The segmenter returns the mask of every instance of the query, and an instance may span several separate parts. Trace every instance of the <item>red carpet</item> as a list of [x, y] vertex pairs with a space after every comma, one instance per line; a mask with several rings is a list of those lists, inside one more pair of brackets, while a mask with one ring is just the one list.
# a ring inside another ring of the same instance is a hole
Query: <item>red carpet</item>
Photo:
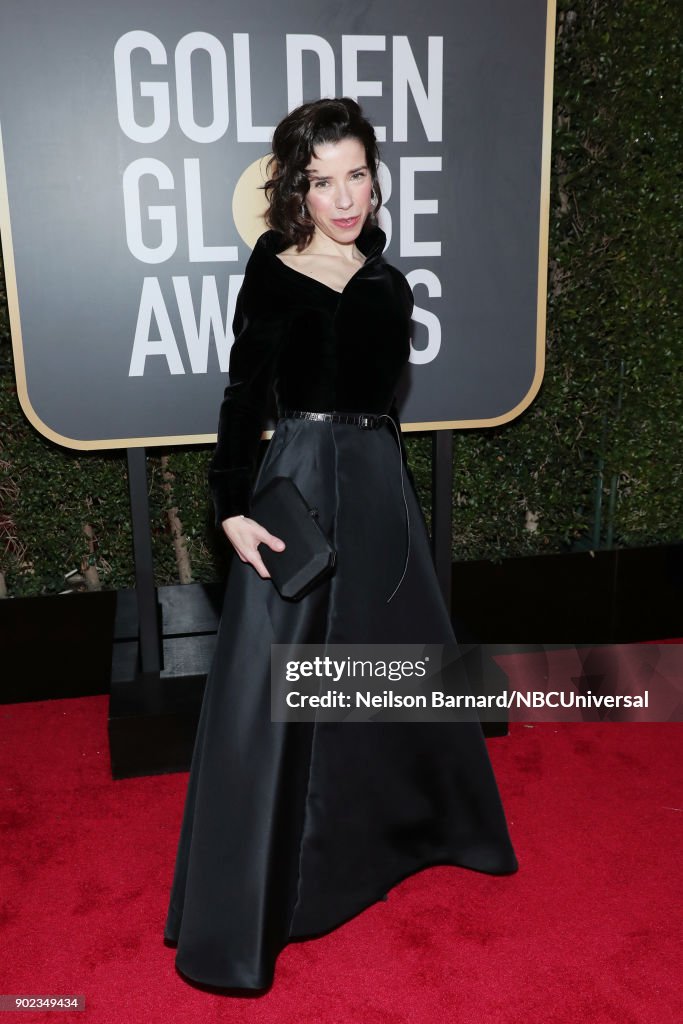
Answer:
[[[292, 944], [279, 956], [274, 987], [266, 995], [242, 998], [208, 993], [187, 983], [174, 969], [174, 949], [164, 946], [162, 935], [187, 773], [113, 782], [109, 775], [106, 725], [108, 697], [0, 706], [1, 819], [3, 832], [0, 920], [0, 993], [86, 995], [86, 1013], [59, 1011], [41, 1019], [68, 1019], [109, 1024], [234, 1021], [354, 1024], [679, 1024], [683, 1019], [680, 985], [682, 807], [681, 726], [660, 724], [513, 724], [510, 736], [488, 740], [520, 865], [517, 875], [497, 878], [449, 866], [432, 868], [404, 880], [388, 897], [323, 938]], [[39, 1018], [32, 1011], [17, 1019]]]

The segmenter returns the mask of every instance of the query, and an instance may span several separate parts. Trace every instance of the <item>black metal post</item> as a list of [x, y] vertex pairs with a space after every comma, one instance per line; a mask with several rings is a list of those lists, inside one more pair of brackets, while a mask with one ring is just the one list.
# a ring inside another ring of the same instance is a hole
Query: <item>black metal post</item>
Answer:
[[146, 459], [146, 449], [142, 447], [127, 448], [128, 478], [132, 524], [139, 634], [138, 661], [141, 672], [146, 675], [158, 675], [162, 666], [163, 655], [162, 650], [160, 612], [158, 604], [154, 578], [150, 524]]
[[452, 545], [452, 492], [453, 472], [452, 468], [453, 450], [453, 432], [449, 429], [432, 431], [432, 551], [436, 572], [448, 611], [451, 612]]

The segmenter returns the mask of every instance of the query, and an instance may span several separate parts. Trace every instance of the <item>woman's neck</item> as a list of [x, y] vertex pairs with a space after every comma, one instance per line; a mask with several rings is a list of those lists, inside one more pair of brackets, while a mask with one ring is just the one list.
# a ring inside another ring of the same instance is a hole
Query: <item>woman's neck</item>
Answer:
[[343, 258], [353, 262], [364, 262], [364, 256], [357, 247], [354, 240], [348, 243], [337, 242], [328, 236], [316, 230], [307, 246], [301, 251], [300, 255], [321, 256], [329, 256]]

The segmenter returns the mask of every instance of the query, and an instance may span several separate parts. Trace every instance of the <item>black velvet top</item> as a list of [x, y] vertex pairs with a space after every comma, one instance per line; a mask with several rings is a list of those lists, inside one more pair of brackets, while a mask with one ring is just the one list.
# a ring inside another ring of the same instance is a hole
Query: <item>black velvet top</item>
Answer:
[[[355, 242], [367, 259], [340, 292], [286, 265], [275, 255], [288, 247], [284, 237], [271, 229], [260, 236], [247, 263], [243, 284], [237, 298], [233, 328], [235, 339], [230, 353], [229, 380], [220, 409], [217, 442], [209, 467], [208, 478], [214, 502], [216, 526], [228, 517], [248, 511], [249, 497], [255, 474], [259, 442], [273, 396], [278, 415], [285, 409], [377, 413], [388, 412], [400, 430], [394, 391], [409, 356], [413, 293], [403, 274], [384, 260], [385, 233], [377, 226], [367, 224]], [[400, 442], [405, 463], [405, 446]]]

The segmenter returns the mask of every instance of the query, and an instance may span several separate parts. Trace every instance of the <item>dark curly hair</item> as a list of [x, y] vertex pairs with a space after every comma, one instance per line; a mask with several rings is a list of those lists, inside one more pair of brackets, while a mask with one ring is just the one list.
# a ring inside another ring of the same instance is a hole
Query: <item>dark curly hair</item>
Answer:
[[310, 184], [305, 170], [315, 154], [315, 146], [348, 138], [355, 138], [363, 145], [377, 202], [367, 219], [376, 224], [376, 216], [382, 201], [378, 178], [379, 153], [374, 129], [362, 113], [361, 108], [353, 99], [342, 97], [304, 103], [290, 112], [276, 127], [272, 141], [272, 155], [265, 169], [270, 176], [263, 187], [269, 204], [265, 217], [268, 227], [282, 233], [289, 244], [295, 244], [299, 252], [309, 243], [316, 227], [303, 206]]

